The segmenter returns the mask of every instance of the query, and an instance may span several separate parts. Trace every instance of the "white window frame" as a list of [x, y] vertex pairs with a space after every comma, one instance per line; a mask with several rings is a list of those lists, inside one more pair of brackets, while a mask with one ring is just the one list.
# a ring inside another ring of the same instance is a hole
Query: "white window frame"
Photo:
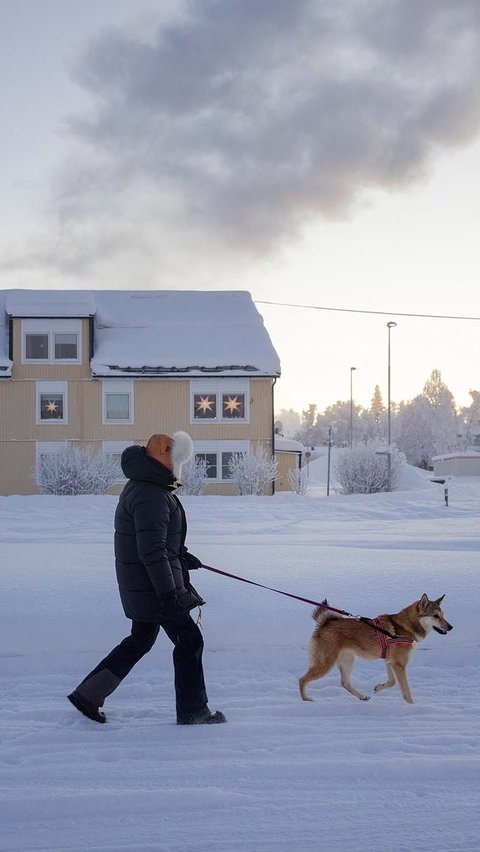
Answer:
[[[82, 364], [82, 321], [78, 319], [62, 319], [23, 319], [21, 322], [21, 364]], [[74, 334], [77, 336], [77, 358], [59, 359], [55, 358], [55, 334]], [[26, 351], [26, 339], [28, 334], [43, 334], [48, 336], [48, 358], [42, 359], [27, 358]]]
[[[208, 377], [204, 379], [194, 379], [190, 380], [190, 424], [240, 424], [248, 424], [250, 421], [250, 386], [248, 378], [231, 378], [213, 379]], [[244, 394], [245, 404], [245, 416], [242, 418], [226, 418], [222, 416], [223, 412], [223, 407], [222, 398], [224, 394], [234, 394], [239, 393]], [[201, 418], [195, 417], [194, 399], [195, 395], [200, 393], [205, 393], [216, 396], [216, 406], [217, 416], [214, 418]]]
[[248, 453], [250, 450], [250, 443], [247, 439], [246, 441], [238, 440], [210, 441], [194, 441], [194, 448], [193, 452], [194, 456], [200, 453], [216, 454], [217, 460], [217, 477], [208, 478], [206, 483], [227, 483], [231, 481], [227, 478], [222, 478], [222, 452], [237, 453]]
[[[102, 453], [106, 455], [121, 455], [124, 449], [134, 444], [134, 442], [130, 440], [131, 441], [102, 441]], [[120, 468], [120, 472], [118, 476], [115, 480], [115, 484], [122, 484], [126, 482], [126, 478]]]
[[[44, 426], [61, 425], [68, 425], [68, 382], [64, 381], [36, 381], [36, 424]], [[41, 394], [63, 394], [63, 419], [41, 419]]]
[[[134, 384], [133, 380], [112, 379], [104, 379], [102, 382], [102, 425], [130, 425], [134, 423]], [[116, 393], [129, 395], [129, 419], [107, 419], [107, 395]]]

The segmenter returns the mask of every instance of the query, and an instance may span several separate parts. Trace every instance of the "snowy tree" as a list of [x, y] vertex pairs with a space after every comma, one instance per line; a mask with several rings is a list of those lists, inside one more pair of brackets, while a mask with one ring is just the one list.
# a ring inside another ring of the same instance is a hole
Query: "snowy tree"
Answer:
[[[321, 444], [326, 444], [328, 439], [328, 429], [331, 424], [333, 426], [334, 442], [337, 447], [345, 447], [350, 445], [351, 412], [350, 401], [337, 401], [336, 403], [327, 407], [319, 419], [319, 423], [321, 439]], [[361, 418], [362, 408], [354, 404], [353, 407], [353, 441], [365, 440], [365, 427]]]
[[432, 413], [428, 401], [420, 394], [412, 401], [400, 403], [399, 410], [395, 419], [394, 437], [397, 447], [404, 452], [408, 463], [424, 469], [431, 467], [431, 458], [433, 454], [434, 438], [432, 423]]
[[401, 404], [394, 426], [394, 433], [397, 446], [404, 451], [409, 463], [428, 469], [432, 468], [432, 457], [439, 453], [448, 452], [458, 447], [456, 410], [453, 395], [442, 380], [440, 371], [434, 369], [425, 384], [422, 393], [409, 402]]
[[178, 493], [191, 496], [199, 496], [203, 493], [208, 482], [207, 471], [208, 464], [205, 459], [194, 456], [190, 461], [184, 464], [182, 468], [181, 481], [181, 485], [178, 490]]
[[371, 402], [370, 410], [374, 417], [376, 423], [379, 428], [382, 418], [386, 411], [386, 409], [383, 403], [382, 395], [380, 390], [379, 385], [375, 385], [374, 392]]
[[365, 441], [374, 441], [386, 436], [387, 428], [387, 413], [383, 401], [380, 389], [376, 384], [371, 402], [370, 408], [364, 409], [361, 413], [361, 417], [363, 424]]
[[475, 390], [470, 390], [469, 393], [472, 399], [471, 406], [461, 408], [458, 420], [457, 429], [460, 447], [465, 450], [472, 446], [476, 448], [480, 448], [480, 392]]
[[338, 458], [335, 465], [336, 477], [342, 494], [353, 494], [357, 493], [366, 494], [382, 492], [395, 489], [398, 485], [399, 478], [405, 463], [405, 456], [394, 448], [390, 454], [390, 471], [389, 466], [388, 453], [379, 449], [375, 444], [356, 444], [350, 449], [345, 449]]
[[111, 455], [96, 453], [91, 447], [79, 448], [74, 448], [69, 445], [57, 453], [42, 456], [36, 466], [34, 473], [34, 479], [41, 492], [45, 494], [68, 495], [91, 494], [105, 494], [109, 487], [114, 483], [118, 476], [118, 463]]
[[432, 430], [434, 435], [433, 454], [451, 451], [457, 447], [457, 416], [455, 403], [453, 395], [442, 379], [440, 371], [435, 369], [432, 372], [423, 389], [423, 394], [429, 403], [432, 412], [433, 420]]
[[254, 495], [259, 496], [264, 494], [266, 487], [276, 479], [278, 470], [278, 462], [274, 457], [268, 456], [263, 446], [257, 446], [255, 453], [233, 453], [229, 460], [230, 479], [236, 487], [237, 492], [241, 495]]
[[294, 438], [305, 446], [314, 446], [318, 443], [320, 443], [320, 431], [318, 423], [318, 419], [317, 406], [314, 404], [309, 404], [307, 409], [303, 410], [301, 415], [300, 426], [294, 436]]

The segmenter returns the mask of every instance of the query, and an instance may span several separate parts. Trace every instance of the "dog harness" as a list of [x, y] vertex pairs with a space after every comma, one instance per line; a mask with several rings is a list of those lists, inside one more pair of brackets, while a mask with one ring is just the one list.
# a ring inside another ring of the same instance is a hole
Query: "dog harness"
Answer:
[[380, 618], [376, 618], [371, 620], [375, 627], [377, 639], [379, 643], [381, 655], [381, 658], [385, 659], [387, 654], [388, 648], [393, 645], [404, 644], [414, 644], [415, 640], [408, 637], [401, 637], [389, 636], [384, 632], [385, 628], [383, 626]]

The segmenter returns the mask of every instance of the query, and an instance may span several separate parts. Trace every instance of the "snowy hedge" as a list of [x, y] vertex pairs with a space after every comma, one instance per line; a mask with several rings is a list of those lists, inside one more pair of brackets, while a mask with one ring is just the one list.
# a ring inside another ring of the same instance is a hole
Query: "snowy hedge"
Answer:
[[400, 476], [405, 463], [405, 456], [393, 447], [390, 452], [390, 478], [389, 474], [389, 467], [388, 450], [382, 449], [374, 445], [363, 445], [359, 444], [345, 450], [337, 460], [335, 468], [340, 493], [347, 494], [365, 494], [383, 492], [397, 489]]
[[254, 453], [234, 453], [229, 460], [230, 479], [235, 486], [239, 495], [254, 495], [259, 496], [264, 494], [266, 487], [276, 479], [278, 470], [278, 461], [267, 454], [263, 447], [258, 445]]
[[181, 479], [181, 485], [178, 490], [179, 494], [194, 496], [200, 496], [204, 492], [206, 484], [208, 483], [207, 470], [208, 465], [205, 459], [193, 457], [189, 462], [183, 465]]
[[59, 495], [104, 494], [117, 478], [119, 473], [118, 463], [112, 456], [95, 452], [91, 447], [79, 448], [74, 448], [67, 446], [59, 452], [43, 456], [39, 459], [34, 472], [34, 480], [42, 493]]

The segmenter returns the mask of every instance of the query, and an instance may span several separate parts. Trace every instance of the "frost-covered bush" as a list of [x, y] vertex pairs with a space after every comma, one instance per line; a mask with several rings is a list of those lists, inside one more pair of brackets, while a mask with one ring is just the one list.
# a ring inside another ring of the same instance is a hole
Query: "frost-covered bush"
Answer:
[[202, 494], [208, 481], [207, 472], [207, 463], [205, 459], [194, 457], [188, 463], [183, 464], [181, 479], [181, 486], [178, 490], [181, 494], [193, 496], [198, 496]]
[[[366, 445], [358, 444], [349, 449], [345, 449], [342, 454], [337, 460], [335, 466], [336, 477], [339, 485], [338, 492], [344, 494], [365, 494], [389, 491], [389, 463], [387, 451], [383, 451], [375, 445]], [[398, 486], [399, 478], [405, 463], [405, 456], [393, 447], [390, 453], [390, 490], [395, 490]]]
[[306, 468], [296, 469], [288, 471], [287, 478], [292, 492], [303, 496], [307, 493], [309, 485], [309, 481]]
[[45, 494], [68, 495], [91, 494], [105, 494], [108, 488], [114, 483], [118, 476], [118, 463], [112, 456], [96, 453], [91, 447], [75, 448], [68, 446], [59, 452], [43, 456], [37, 464], [34, 473], [34, 479], [41, 492]]
[[258, 446], [254, 453], [234, 453], [229, 460], [230, 479], [235, 486], [239, 495], [263, 495], [266, 487], [277, 478], [278, 466], [277, 460], [267, 455], [264, 447]]

